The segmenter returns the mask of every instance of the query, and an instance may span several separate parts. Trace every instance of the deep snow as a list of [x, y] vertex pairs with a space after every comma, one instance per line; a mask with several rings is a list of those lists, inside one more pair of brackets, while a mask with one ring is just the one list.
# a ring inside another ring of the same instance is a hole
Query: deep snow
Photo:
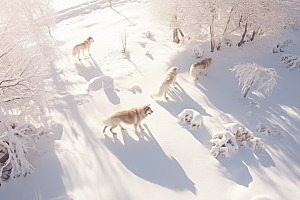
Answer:
[[[245, 44], [243, 48], [225, 48], [218, 52], [213, 53], [208, 52], [209, 46], [203, 44], [201, 48], [204, 52], [203, 57], [212, 57], [214, 62], [209, 68], [207, 77], [202, 72], [196, 82], [192, 81], [188, 71], [191, 64], [199, 59], [192, 56], [192, 48], [197, 42], [189, 42], [177, 45], [171, 42], [171, 31], [153, 20], [148, 12], [148, 1], [128, 0], [113, 2], [113, 10], [106, 0], [98, 1], [54, 1], [59, 14], [57, 28], [52, 32], [58, 43], [57, 58], [51, 64], [51, 77], [57, 90], [51, 111], [52, 119], [46, 122], [55, 135], [50, 139], [42, 138], [37, 147], [44, 153], [30, 159], [36, 169], [28, 177], [5, 183], [0, 189], [0, 199], [52, 199], [59, 200], [72, 199], [76, 200], [89, 199], [131, 199], [257, 199], [300, 199], [300, 138], [300, 95], [298, 87], [300, 83], [300, 70], [289, 71], [279, 63], [282, 54], [300, 55], [300, 33], [291, 31], [274, 39], [257, 44]], [[250, 148], [240, 148], [227, 158], [219, 156], [216, 160], [210, 153], [209, 141], [214, 133], [224, 130], [223, 124], [238, 123], [244, 125], [265, 143], [265, 151], [255, 151]], [[247, 100], [241, 100], [241, 89], [238, 85], [238, 79], [228, 70], [240, 62], [255, 62], [261, 66], [275, 68], [280, 78], [270, 97], [262, 93], [249, 93]], [[113, 136], [108, 130], [104, 135], [100, 118], [118, 110], [149, 103], [154, 113], [144, 121], [145, 132], [135, 133], [132, 126], [126, 126], [126, 130], [116, 129], [117, 135]], [[147, 93], [155, 90], [166, 72], [172, 65], [181, 68], [177, 77], [178, 90], [171, 90], [168, 101], [155, 101]], [[203, 116], [203, 128], [188, 130], [178, 123], [178, 116], [183, 109], [194, 109]], [[90, 36], [95, 40], [91, 47], [92, 57], [86, 57], [80, 62], [71, 56], [71, 50], [74, 45]], [[283, 48], [284, 52], [273, 53], [273, 48], [282, 41], [293, 38], [294, 44]], [[270, 136], [255, 131], [259, 122], [274, 131]], [[122, 54], [121, 35], [127, 32], [127, 54]], [[154, 37], [146, 37], [149, 30]]]

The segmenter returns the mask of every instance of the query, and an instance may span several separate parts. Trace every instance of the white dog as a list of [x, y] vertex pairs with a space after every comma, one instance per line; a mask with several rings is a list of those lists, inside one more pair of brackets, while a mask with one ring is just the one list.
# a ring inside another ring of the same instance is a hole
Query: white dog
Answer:
[[210, 57], [206, 58], [198, 62], [195, 62], [195, 63], [191, 65], [190, 70], [190, 75], [193, 79], [194, 80], [199, 78], [197, 77], [200, 72], [201, 74], [201, 71], [205, 71], [205, 76], [207, 76], [207, 72], [208, 68], [211, 64], [212, 63], [212, 59], [213, 58]]
[[73, 47], [72, 54], [74, 58], [77, 54], [79, 60], [82, 60], [79, 57], [80, 51], [82, 51], [84, 55], [84, 50], [88, 50], [89, 55], [91, 55], [90, 52], [90, 47], [92, 43], [93, 42], [94, 42], [93, 38], [92, 37], [88, 37], [87, 40], [83, 41], [83, 42], [78, 44]]
[[121, 125], [120, 123], [134, 125], [135, 131], [137, 131], [137, 127], [138, 125], [141, 130], [142, 128], [140, 124], [144, 118], [145, 119], [148, 115], [150, 115], [154, 112], [151, 110], [150, 103], [149, 105], [145, 105], [137, 107], [132, 108], [128, 110], [118, 111], [114, 113], [112, 113], [109, 117], [105, 118], [101, 118], [101, 120], [105, 126], [103, 130], [103, 134], [104, 133], [107, 127], [111, 127], [110, 130], [113, 134], [117, 134], [112, 130], [115, 128], [119, 125], [122, 129], [124, 129]]
[[179, 68], [175, 67], [171, 67], [173, 68], [170, 68], [164, 77], [159, 87], [157, 92], [156, 93], [152, 92], [150, 94], [151, 97], [154, 98], [161, 98], [163, 96], [166, 98], [164, 99], [168, 99], [168, 97], [166, 95], [169, 89], [171, 84], [173, 84], [173, 86], [176, 90], [177, 89], [175, 85], [176, 81], [177, 72], [179, 71]]

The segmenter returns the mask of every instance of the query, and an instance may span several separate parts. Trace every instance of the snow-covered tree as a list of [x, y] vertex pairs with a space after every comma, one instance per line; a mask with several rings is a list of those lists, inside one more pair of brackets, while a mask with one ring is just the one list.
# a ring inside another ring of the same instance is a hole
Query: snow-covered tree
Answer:
[[260, 66], [255, 63], [242, 63], [244, 64], [239, 64], [230, 69], [231, 72], [236, 73], [235, 77], [239, 77], [239, 86], [242, 86], [242, 93], [245, 99], [251, 87], [254, 87], [255, 91], [259, 91], [261, 90], [269, 95], [270, 95], [274, 87], [277, 83], [278, 76], [275, 69], [271, 68], [265, 68]]
[[[246, 41], [252, 41], [256, 38], [261, 35], [269, 36], [277, 33], [283, 31], [285, 26], [292, 24], [299, 23], [300, 13], [300, 5], [298, 0], [279, 0], [274, 2], [273, 0], [202, 0], [198, 1], [188, 0], [168, 0], [164, 1], [156, 0], [151, 0], [153, 14], [158, 16], [160, 21], [168, 20], [173, 32], [176, 33], [176, 29], [179, 29], [191, 36], [198, 37], [201, 35], [201, 39], [210, 39], [211, 52], [213, 52], [215, 48], [220, 49], [223, 42], [229, 45], [233, 44], [230, 38], [238, 35], [240, 39], [236, 41], [236, 45], [241, 46]], [[208, 35], [211, 38], [204, 38]]]
[[24, 110], [33, 112], [45, 110], [52, 95], [52, 89], [48, 81], [49, 69], [49, 62], [53, 57], [53, 52], [52, 48], [53, 44], [50, 28], [54, 23], [54, 16], [48, 1], [38, 0], [2, 0], [1, 2], [0, 23], [1, 21], [0, 30], [0, 120], [5, 129], [0, 135], [0, 149], [6, 149], [7, 160], [1, 160], [5, 163], [0, 163], [0, 178], [5, 167], [12, 164], [11, 173], [12, 177], [25, 176], [31, 171], [32, 167], [25, 158], [29, 147], [24, 139], [31, 139], [28, 135], [24, 133], [24, 129], [19, 129], [13, 124], [8, 119], [10, 115], [20, 115]]
[[299, 69], [300, 67], [300, 56], [298, 55], [287, 54], [283, 54], [280, 61], [282, 64], [282, 66], [290, 70], [290, 71], [292, 70]]

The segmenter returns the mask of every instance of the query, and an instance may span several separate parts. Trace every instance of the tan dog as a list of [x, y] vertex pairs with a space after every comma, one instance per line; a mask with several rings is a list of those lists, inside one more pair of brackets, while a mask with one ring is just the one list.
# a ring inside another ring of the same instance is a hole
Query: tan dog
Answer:
[[191, 65], [190, 70], [190, 75], [193, 79], [194, 80], [198, 79], [198, 77], [197, 77], [200, 72], [201, 74], [201, 71], [205, 71], [205, 76], [207, 76], [207, 72], [208, 68], [211, 64], [212, 63], [212, 59], [213, 58], [209, 57], [207, 58], [206, 58], [198, 62], [195, 62], [195, 63]]
[[118, 111], [112, 114], [108, 117], [106, 118], [102, 118], [101, 120], [105, 126], [103, 130], [103, 134], [104, 133], [107, 127], [111, 127], [110, 130], [113, 134], [117, 134], [112, 130], [115, 128], [119, 125], [122, 129], [124, 129], [121, 125], [120, 123], [123, 122], [121, 123], [127, 124], [134, 125], [135, 131], [137, 131], [137, 127], [138, 125], [141, 131], [143, 129], [140, 124], [144, 118], [145, 119], [149, 114], [150, 116], [153, 112], [150, 107], [150, 103], [149, 105], [145, 105], [137, 107], [132, 108], [128, 110]]
[[93, 42], [94, 42], [93, 38], [92, 37], [88, 37], [87, 40], [83, 41], [83, 42], [78, 44], [73, 47], [72, 54], [74, 58], [77, 54], [79, 60], [82, 60], [79, 57], [79, 56], [81, 50], [84, 55], [84, 50], [88, 50], [89, 55], [91, 56], [90, 51], [90, 47], [92, 43]]
[[173, 86], [176, 90], [177, 89], [175, 85], [176, 81], [177, 72], [179, 71], [179, 68], [175, 67], [173, 67], [168, 70], [168, 71], [161, 82], [157, 92], [156, 93], [152, 92], [150, 94], [151, 97], [154, 98], [161, 98], [163, 96], [166, 98], [164, 99], [168, 99], [168, 97], [166, 97], [166, 93], [167, 93], [169, 89], [171, 84], [173, 84]]

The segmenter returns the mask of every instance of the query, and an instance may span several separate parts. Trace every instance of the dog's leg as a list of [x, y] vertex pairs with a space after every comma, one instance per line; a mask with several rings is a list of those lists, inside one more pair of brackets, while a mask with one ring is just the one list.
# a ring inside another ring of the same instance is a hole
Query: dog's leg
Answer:
[[138, 124], [134, 124], [135, 133], [136, 131], [137, 133], [137, 128]]
[[81, 59], [79, 57], [80, 53], [80, 49], [78, 52], [78, 58], [79, 62]]
[[120, 123], [119, 125], [122, 130], [126, 130]]
[[165, 92], [164, 96], [167, 101], [168, 99], [167, 95], [166, 97], [167, 92]]
[[139, 126], [139, 127], [141, 131], [144, 131], [145, 130], [141, 125], [140, 123]]
[[105, 126], [103, 130], [103, 133], [105, 133], [105, 131], [108, 126]]
[[174, 89], [178, 89], [177, 88], [175, 85], [175, 83], [179, 84], [176, 82], [176, 78], [174, 78], [173, 83], [173, 85]]
[[90, 45], [88, 48], [88, 52], [91, 57], [90, 49]]
[[208, 70], [206, 68], [205, 72], [205, 76], [207, 76]]
[[114, 131], [112, 130], [118, 126], [118, 124], [113, 124], [110, 129], [110, 130], [114, 135], [118, 133], [114, 132], [112, 132]]

